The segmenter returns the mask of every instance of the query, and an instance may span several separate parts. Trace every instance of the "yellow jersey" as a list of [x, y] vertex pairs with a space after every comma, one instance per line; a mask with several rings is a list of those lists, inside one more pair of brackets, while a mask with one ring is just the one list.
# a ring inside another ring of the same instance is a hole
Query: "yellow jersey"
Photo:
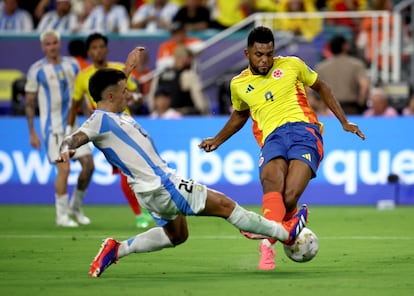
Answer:
[[249, 68], [245, 69], [238, 75], [233, 78], [230, 83], [231, 97], [233, 108], [238, 111], [250, 109], [250, 115], [253, 121], [253, 133], [260, 147], [262, 146], [267, 136], [277, 128], [288, 122], [306, 122], [319, 124], [315, 111], [311, 108], [306, 96], [305, 90], [305, 86], [312, 86], [317, 79], [317, 73], [305, 64], [301, 59], [292, 56], [286, 57], [279, 56], [274, 58], [274, 62], [272, 67], [266, 75], [254, 75]]
[[[89, 79], [98, 69], [92, 64], [80, 72], [75, 79], [74, 88], [73, 100], [78, 101], [83, 100], [85, 93], [89, 102], [89, 106], [91, 110], [96, 110], [96, 103], [91, 96], [89, 92]], [[107, 68], [116, 69], [123, 71], [125, 67], [123, 63], [115, 62], [108, 62]], [[127, 83], [127, 89], [130, 91], [135, 91], [137, 88], [137, 84], [130, 78], [128, 78]]]

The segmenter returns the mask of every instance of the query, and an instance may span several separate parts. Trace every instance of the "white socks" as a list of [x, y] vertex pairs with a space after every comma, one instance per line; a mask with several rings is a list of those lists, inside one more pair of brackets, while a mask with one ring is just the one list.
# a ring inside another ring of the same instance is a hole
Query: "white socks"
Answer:
[[248, 211], [236, 204], [236, 206], [229, 218], [226, 220], [239, 229], [248, 232], [265, 235], [279, 240], [284, 241], [288, 239], [289, 235], [288, 231], [284, 229], [282, 225], [273, 221], [271, 221], [253, 212]]
[[156, 227], [129, 239], [125, 241], [122, 241], [118, 251], [118, 258], [121, 258], [132, 253], [139, 253], [157, 251], [166, 248], [173, 247], [173, 245], [164, 231], [162, 227]]
[[71, 209], [76, 211], [79, 210], [82, 204], [85, 193], [85, 191], [80, 191], [82, 190], [75, 189], [72, 195], [72, 197], [70, 203], [70, 207]]
[[56, 213], [57, 217], [59, 217], [64, 216], [68, 214], [68, 194], [59, 195], [55, 193], [55, 201]]
[[[271, 221], [253, 212], [244, 209], [237, 204], [227, 221], [239, 229], [245, 231], [265, 235], [283, 241], [287, 240], [289, 235], [288, 231], [284, 229], [282, 225], [273, 221]], [[133, 253], [139, 253], [157, 251], [166, 248], [174, 247], [174, 246], [164, 231], [162, 227], [156, 227], [129, 239], [121, 242], [118, 252], [118, 259]]]

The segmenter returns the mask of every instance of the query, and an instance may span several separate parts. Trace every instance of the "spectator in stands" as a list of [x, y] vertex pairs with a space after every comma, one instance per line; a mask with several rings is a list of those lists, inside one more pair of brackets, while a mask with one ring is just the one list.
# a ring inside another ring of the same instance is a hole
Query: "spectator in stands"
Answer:
[[208, 102], [205, 97], [202, 90], [201, 80], [198, 74], [192, 68], [192, 52], [186, 47], [181, 45], [176, 48], [174, 52], [174, 66], [163, 70], [159, 75], [153, 79], [151, 86], [151, 90], [148, 103], [151, 111], [154, 110], [154, 94], [156, 90], [160, 88], [169, 90], [172, 98], [171, 108], [172, 107], [183, 115], [205, 115], [210, 114], [210, 110]]
[[211, 2], [210, 6], [211, 20], [212, 18], [211, 27], [222, 30], [232, 26], [236, 24], [255, 11], [255, 0], [235, 0], [231, 1], [227, 0], [215, 0]]
[[19, 33], [23, 32], [25, 33], [32, 32], [33, 28], [33, 21], [31, 15], [25, 10], [18, 8], [18, 0], [4, 0], [3, 10], [0, 16], [0, 32], [10, 32]]
[[[34, 0], [26, 1], [20, 0], [18, 4], [19, 8], [24, 10], [28, 12], [33, 20], [34, 28], [36, 27], [40, 19], [40, 17], [35, 16], [36, 14], [36, 10], [38, 7], [43, 5], [43, 3], [41, 3], [45, 0]], [[1, 14], [1, 7], [4, 3], [4, 1], [2, 0], [0, 2], [0, 16]], [[44, 10], [45, 9], [42, 9], [42, 15]]]
[[330, 51], [332, 52], [333, 56], [323, 61], [316, 65], [315, 69], [321, 79], [331, 86], [333, 92], [346, 114], [353, 115], [361, 114], [364, 110], [370, 87], [370, 79], [367, 72], [367, 67], [363, 61], [350, 55], [351, 45], [349, 41], [342, 35], [335, 35], [330, 42]]
[[[362, 58], [363, 57], [368, 64], [376, 63], [381, 69], [383, 65], [382, 53], [382, 49], [386, 46], [382, 45], [383, 37], [384, 18], [373, 19], [372, 17], [363, 18], [359, 26], [359, 32], [357, 36], [356, 44]], [[383, 10], [392, 11], [392, 0], [372, 0], [372, 10], [377, 10], [381, 11]], [[405, 46], [404, 45], [410, 46], [412, 42], [410, 39], [407, 25], [403, 23], [402, 37], [403, 39], [403, 60], [407, 60], [408, 58]], [[391, 14], [389, 20], [390, 21], [389, 30], [389, 38], [393, 38], [393, 17]], [[374, 26], [378, 22], [378, 29]]]
[[37, 27], [40, 20], [47, 11], [55, 10], [56, 6], [56, 0], [21, 0], [19, 3], [19, 7], [29, 12], [32, 17], [34, 24], [34, 28], [36, 28]]
[[86, 67], [90, 65], [87, 54], [85, 42], [81, 39], [74, 39], [69, 42], [68, 47], [68, 51], [70, 55], [76, 59], [79, 65], [81, 70], [85, 69]]
[[[299, 36], [303, 38], [307, 41], [313, 41], [317, 36], [321, 34], [322, 30], [322, 20], [318, 18], [312, 18], [281, 18], [275, 21], [275, 25], [274, 29], [292, 33], [296, 36]], [[313, 0], [281, 0], [279, 7], [279, 12], [285, 13], [288, 12], [315, 12], [317, 11]]]
[[61, 33], [72, 33], [77, 31], [78, 27], [78, 19], [76, 15], [71, 12], [71, 0], [56, 0], [56, 9], [48, 12], [44, 14], [40, 21], [39, 25], [37, 27], [37, 32], [42, 32], [48, 29], [52, 29]]
[[[368, 0], [326, 0], [326, 11], [331, 11], [344, 12], [355, 11], [368, 10], [369, 6]], [[358, 20], [351, 18], [335, 18], [331, 19], [326, 19], [327, 24], [335, 26], [344, 26], [349, 27], [352, 32], [356, 33], [358, 28]]]
[[395, 117], [399, 116], [398, 112], [396, 109], [389, 105], [389, 102], [388, 97], [385, 91], [381, 88], [373, 88], [370, 93], [369, 98], [368, 104], [369, 108], [363, 113], [364, 116], [369, 117], [380, 116], [391, 117]]
[[407, 116], [414, 116], [414, 94], [411, 94], [410, 98], [407, 105], [402, 111], [402, 115]]
[[186, 0], [185, 5], [178, 10], [177, 14], [173, 17], [173, 22], [179, 22], [184, 24], [187, 31], [201, 31], [206, 29], [209, 27], [210, 19], [210, 12], [206, 6], [202, 5], [202, 0]]
[[171, 107], [172, 101], [171, 95], [168, 91], [163, 89], [160, 89], [155, 92], [154, 97], [154, 109], [152, 113], [150, 115], [151, 118], [156, 119], [177, 119], [182, 117], [182, 114], [177, 111], [173, 108]]
[[173, 57], [176, 46], [182, 45], [187, 47], [194, 53], [198, 53], [203, 41], [196, 37], [189, 37], [187, 34], [186, 29], [183, 23], [178, 22], [172, 24], [171, 31], [171, 38], [168, 40], [161, 43], [158, 50], [156, 61], [156, 68], [159, 70], [172, 66], [174, 62], [174, 57]]
[[86, 19], [82, 27], [82, 31], [87, 32], [114, 33], [124, 33], [129, 31], [130, 22], [129, 21], [129, 15], [125, 7], [121, 5], [116, 4], [116, 0], [101, 0], [101, 4], [96, 6], [91, 12]]
[[78, 24], [78, 31], [80, 31], [85, 21], [90, 14], [97, 5], [97, 0], [76, 0], [72, 5], [73, 9], [72, 9], [75, 14], [77, 15], [79, 23]]
[[136, 29], [145, 29], [146, 31], [153, 32], [159, 30], [169, 30], [171, 27], [173, 17], [175, 16], [179, 8], [179, 6], [175, 4], [171, 3], [167, 0], [153, 0], [153, 3], [144, 4], [137, 9], [133, 15], [131, 23], [131, 28]]
[[275, 12], [279, 10], [280, 2], [280, 0], [262, 0], [260, 1], [256, 1], [254, 4], [255, 11], [266, 12]]

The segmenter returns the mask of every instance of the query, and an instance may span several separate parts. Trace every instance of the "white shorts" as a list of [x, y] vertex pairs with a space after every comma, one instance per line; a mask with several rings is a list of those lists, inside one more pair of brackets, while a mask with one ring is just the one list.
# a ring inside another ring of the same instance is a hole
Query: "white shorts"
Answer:
[[179, 215], [183, 215], [187, 216], [196, 215], [204, 210], [207, 197], [207, 187], [192, 180], [188, 180], [174, 175], [172, 175], [164, 186], [149, 192], [136, 192], [136, 195], [140, 204], [149, 211], [156, 222], [158, 226], [163, 226], [173, 220]]
[[[48, 158], [51, 163], [55, 163], [60, 154], [59, 152], [61, 143], [62, 143], [65, 136], [62, 134], [51, 134], [47, 142], [47, 154]], [[87, 155], [92, 154], [92, 152], [91, 148], [88, 142], [88, 144], [83, 145], [77, 149], [75, 155], [71, 158], [73, 159], [77, 159], [83, 156]]]

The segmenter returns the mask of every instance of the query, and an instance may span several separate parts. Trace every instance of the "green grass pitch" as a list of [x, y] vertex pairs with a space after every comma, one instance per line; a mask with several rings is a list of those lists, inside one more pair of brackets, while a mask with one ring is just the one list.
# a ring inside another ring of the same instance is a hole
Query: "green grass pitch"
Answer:
[[[258, 256], [258, 241], [251, 241], [241, 236], [236, 229], [221, 219], [208, 217], [192, 217], [188, 219], [190, 238], [186, 243], [175, 248], [144, 254], [132, 254], [111, 267], [99, 278], [88, 278], [89, 265], [99, 248], [103, 238], [110, 236], [122, 240], [137, 234], [132, 213], [127, 206], [85, 206], [85, 212], [92, 220], [92, 225], [73, 229], [58, 228], [54, 224], [54, 206], [9, 206], [1, 205], [0, 213], [0, 294], [5, 296], [12, 295], [143, 295], [147, 296], [186, 295], [226, 296], [231, 295], [347, 295], [414, 295], [414, 207], [398, 207], [393, 210], [378, 211], [375, 207], [324, 207], [310, 206], [309, 227], [318, 235], [320, 243], [319, 253], [312, 261], [305, 263], [294, 263], [285, 256], [281, 244], [277, 245], [277, 268], [273, 271], [257, 271]], [[248, 207], [258, 212], [260, 207]]]

